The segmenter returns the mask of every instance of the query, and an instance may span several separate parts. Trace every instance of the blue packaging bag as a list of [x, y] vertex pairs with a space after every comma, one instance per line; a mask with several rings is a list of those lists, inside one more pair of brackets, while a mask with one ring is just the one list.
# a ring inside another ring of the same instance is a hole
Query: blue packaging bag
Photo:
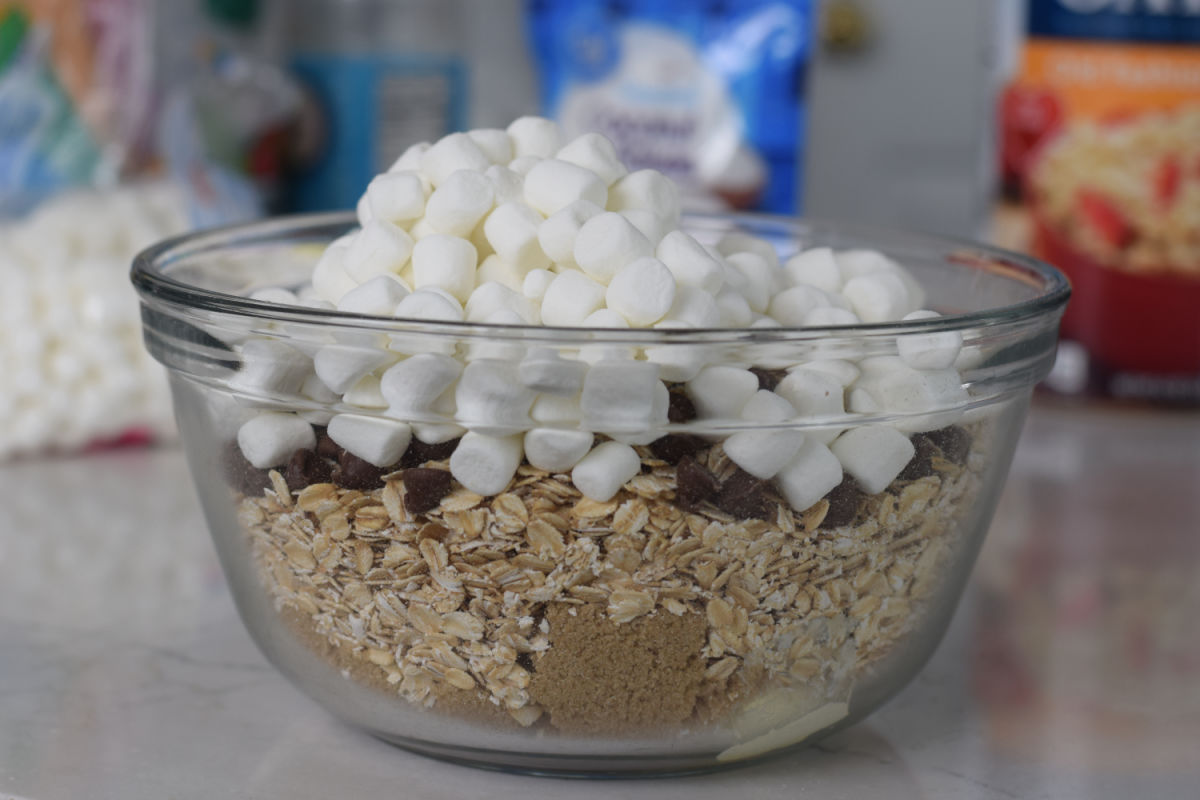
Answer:
[[811, 42], [812, 0], [530, 0], [528, 7], [530, 38], [540, 71], [540, 86], [544, 112], [560, 121], [569, 137], [594, 130], [612, 139], [621, 157], [632, 169], [655, 168], [679, 182], [686, 202], [693, 208], [745, 208], [781, 213], [798, 213], [801, 207], [804, 125], [803, 89]]

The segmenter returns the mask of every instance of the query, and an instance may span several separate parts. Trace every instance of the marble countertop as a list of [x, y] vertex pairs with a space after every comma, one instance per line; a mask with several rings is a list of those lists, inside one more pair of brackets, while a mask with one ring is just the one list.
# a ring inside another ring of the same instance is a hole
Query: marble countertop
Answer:
[[800, 754], [704, 777], [592, 782], [511, 776], [445, 764], [406, 753], [345, 727], [289, 685], [261, 658], [237, 618], [178, 449], [121, 450], [67, 459], [27, 460], [0, 466], [0, 800], [331, 797], [488, 798], [797, 798], [1195, 798], [1200, 779], [1200, 415], [1042, 406], [1031, 414], [992, 531], [949, 633], [925, 670], [904, 691], [868, 720]]

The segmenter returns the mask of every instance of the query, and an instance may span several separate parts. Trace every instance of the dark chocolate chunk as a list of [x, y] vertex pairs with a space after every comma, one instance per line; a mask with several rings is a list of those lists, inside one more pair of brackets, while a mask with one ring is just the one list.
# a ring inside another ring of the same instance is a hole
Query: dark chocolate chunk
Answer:
[[685, 457], [693, 456], [697, 452], [707, 446], [706, 442], [699, 437], [688, 434], [668, 434], [654, 441], [648, 446], [654, 456], [670, 464], [677, 464]]
[[971, 448], [972, 437], [966, 430], [957, 426], [950, 426], [926, 433], [929, 440], [941, 450], [943, 457], [952, 462], [958, 464], [964, 464]]
[[435, 444], [427, 444], [414, 437], [399, 464], [403, 467], [417, 467], [429, 461], [441, 461], [450, 457], [461, 439], [457, 438], [448, 441]]
[[383, 485], [382, 476], [392, 471], [391, 467], [380, 468], [344, 450], [338, 461], [338, 466], [332, 470], [332, 482], [343, 488], [359, 490], [369, 490], [379, 488]]
[[716, 504], [722, 510], [740, 519], [768, 519], [772, 514], [771, 502], [767, 492], [767, 482], [759, 479], [739, 468], [735, 473], [728, 478], [720, 488]]
[[337, 461], [345, 451], [325, 433], [322, 431], [317, 433], [316, 453], [321, 457]]
[[271, 486], [268, 470], [255, 468], [244, 456], [235, 440], [227, 444], [220, 458], [221, 467], [230, 486], [246, 495], [259, 495], [267, 488]]
[[677, 424], [685, 423], [693, 420], [698, 416], [693, 403], [682, 389], [676, 389], [669, 392], [668, 419], [670, 423]]
[[301, 449], [296, 451], [288, 462], [284, 475], [288, 487], [293, 491], [298, 491], [309, 485], [330, 482], [332, 477], [332, 464], [312, 450]]
[[865, 495], [851, 476], [845, 476], [841, 483], [829, 492], [824, 498], [829, 502], [829, 508], [825, 517], [820, 524], [819, 528], [835, 528], [850, 524], [856, 517]]
[[685, 457], [678, 464], [676, 477], [677, 485], [676, 499], [679, 506], [685, 509], [692, 510], [699, 508], [703, 503], [714, 501], [719, 493], [720, 487], [715, 477], [705, 468], [689, 457]]
[[920, 479], [933, 473], [932, 458], [940, 451], [926, 434], [918, 433], [912, 436], [911, 441], [915, 449], [915, 453], [903, 470], [898, 474], [898, 479], [908, 481]]
[[757, 376], [759, 383], [759, 389], [764, 390], [773, 391], [779, 383], [787, 374], [786, 370], [776, 369], [768, 369], [760, 367], [750, 367], [749, 371]]
[[452, 477], [449, 471], [430, 468], [408, 468], [401, 473], [401, 478], [405, 491], [404, 503], [407, 510], [413, 514], [423, 513], [437, 507], [444, 496], [449, 493], [452, 483]]

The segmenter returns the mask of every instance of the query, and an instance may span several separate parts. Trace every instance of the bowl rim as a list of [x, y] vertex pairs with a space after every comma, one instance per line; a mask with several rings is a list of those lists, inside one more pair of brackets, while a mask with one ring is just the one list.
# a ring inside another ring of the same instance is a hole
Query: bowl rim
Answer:
[[860, 223], [755, 213], [684, 213], [683, 223], [738, 225], [770, 227], [810, 237], [825, 234], [828, 238], [851, 237], [859, 242], [853, 249], [869, 249], [869, 242], [889, 241], [925, 249], [945, 251], [945, 260], [969, 268], [988, 267], [1006, 277], [1040, 289], [1039, 295], [1018, 303], [964, 313], [945, 314], [935, 318], [835, 326], [671, 328], [603, 328], [431, 320], [373, 315], [302, 306], [287, 306], [201, 287], [166, 274], [163, 269], [197, 253], [282, 239], [304, 232], [337, 227], [352, 228], [358, 221], [352, 210], [285, 215], [199, 230], [161, 240], [135, 255], [129, 276], [144, 304], [153, 298], [194, 311], [329, 327], [349, 327], [395, 332], [530, 339], [552, 334], [556, 341], [610, 342], [616, 344], [701, 342], [706, 343], [893, 336], [977, 329], [1028, 322], [1061, 312], [1072, 292], [1065, 273], [1038, 258], [965, 238]]

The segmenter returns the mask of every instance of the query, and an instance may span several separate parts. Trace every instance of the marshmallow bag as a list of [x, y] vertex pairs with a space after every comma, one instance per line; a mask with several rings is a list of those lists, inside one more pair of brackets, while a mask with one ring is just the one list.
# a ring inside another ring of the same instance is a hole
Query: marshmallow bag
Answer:
[[590, 139], [554, 159], [531, 155], [555, 130], [529, 119], [503, 135], [453, 135], [416, 155], [421, 167], [373, 184], [359, 213], [287, 218], [191, 235], [144, 251], [134, 268], [147, 348], [167, 368], [180, 432], [218, 551], [245, 624], [268, 658], [304, 691], [346, 722], [418, 752], [491, 766], [567, 774], [657, 773], [707, 769], [802, 745], [865, 716], [909, 681], [940, 640], [995, 509], [1034, 383], [1050, 369], [1068, 288], [1060, 274], [1032, 259], [955, 241], [765, 217], [670, 215], [672, 194], [651, 177], [622, 172], [609, 149]]

